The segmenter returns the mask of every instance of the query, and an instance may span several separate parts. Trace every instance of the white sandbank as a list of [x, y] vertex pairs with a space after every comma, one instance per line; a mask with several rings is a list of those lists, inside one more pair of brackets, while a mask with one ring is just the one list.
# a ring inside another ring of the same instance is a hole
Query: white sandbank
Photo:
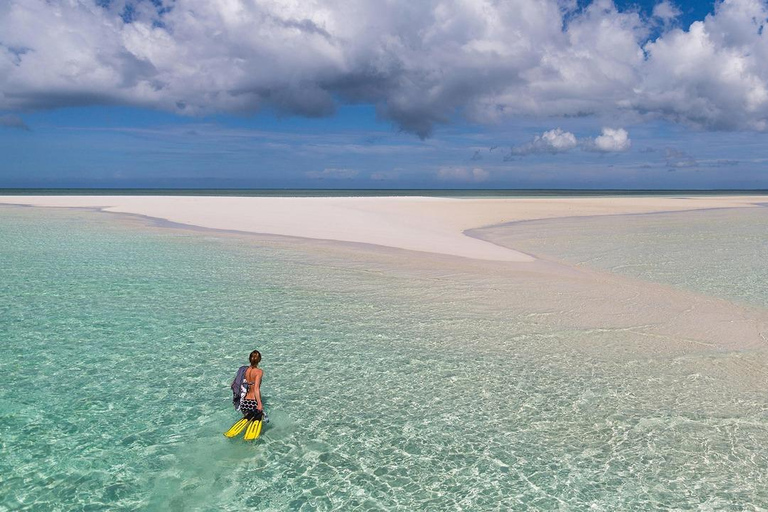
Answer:
[[468, 236], [463, 232], [471, 229], [508, 222], [558, 217], [619, 214], [753, 206], [757, 203], [768, 202], [768, 196], [622, 197], [538, 198], [477, 198], [390, 197], [231, 197], [182, 196], [0, 196], [0, 204], [58, 207], [97, 208], [108, 212], [136, 214], [199, 227], [256, 233], [370, 244], [402, 249], [486, 260], [519, 262], [534, 261], [529, 255]]

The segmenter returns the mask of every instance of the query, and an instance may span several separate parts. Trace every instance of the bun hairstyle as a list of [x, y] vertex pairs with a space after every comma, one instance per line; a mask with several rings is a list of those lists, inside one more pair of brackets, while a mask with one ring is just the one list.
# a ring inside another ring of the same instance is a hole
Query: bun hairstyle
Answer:
[[260, 352], [257, 350], [255, 350], [250, 353], [249, 358], [250, 365], [255, 368], [259, 363], [260, 362], [262, 357]]

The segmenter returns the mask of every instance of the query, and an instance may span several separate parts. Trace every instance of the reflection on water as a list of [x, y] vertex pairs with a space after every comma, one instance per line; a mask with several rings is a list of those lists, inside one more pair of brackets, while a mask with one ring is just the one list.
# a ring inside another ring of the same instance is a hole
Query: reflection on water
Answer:
[[[249, 507], [265, 510], [432, 510], [583, 509], [746, 508], [767, 505], [768, 402], [762, 393], [723, 385], [734, 367], [758, 373], [764, 368], [759, 354], [704, 350], [679, 356], [623, 356], [622, 348], [644, 342], [657, 327], [608, 326], [609, 308], [595, 327], [572, 313], [575, 294], [591, 305], [596, 299], [570, 281], [548, 291], [539, 285], [542, 276], [513, 273], [501, 266], [486, 272], [451, 264], [392, 266], [385, 257], [351, 262], [343, 252], [306, 253], [292, 246], [233, 237], [122, 225], [102, 214], [6, 208], [0, 210], [1, 318], [4, 336], [0, 364], [5, 383], [0, 392], [0, 507], [51, 510], [91, 509], [226, 510]], [[273, 420], [255, 445], [221, 436], [236, 417], [229, 404], [228, 380], [254, 347], [263, 351], [265, 401]], [[586, 347], [608, 347], [618, 355], [607, 357]], [[556, 302], [558, 290], [571, 294]], [[641, 292], [621, 290], [629, 298]]]

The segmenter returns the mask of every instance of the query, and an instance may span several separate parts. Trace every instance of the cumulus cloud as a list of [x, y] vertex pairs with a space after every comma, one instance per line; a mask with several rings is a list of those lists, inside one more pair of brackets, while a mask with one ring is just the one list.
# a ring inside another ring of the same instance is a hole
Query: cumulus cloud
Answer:
[[358, 175], [359, 171], [353, 169], [341, 168], [326, 168], [321, 171], [311, 171], [305, 172], [305, 176], [311, 179], [330, 179], [335, 180], [352, 179]]
[[19, 129], [29, 131], [30, 129], [23, 119], [17, 115], [13, 114], [8, 114], [4, 115], [0, 115], [0, 126], [3, 127]]
[[535, 136], [532, 141], [521, 146], [512, 147], [511, 153], [515, 155], [526, 155], [536, 153], [548, 153], [553, 154], [565, 152], [577, 147], [578, 143], [576, 136], [572, 133], [563, 131], [560, 127]]
[[437, 173], [437, 179], [445, 181], [470, 182], [480, 182], [485, 181], [489, 178], [490, 174], [488, 171], [478, 167], [473, 168], [459, 167], [441, 167]]
[[[584, 8], [573, 1], [551, 0], [473, 1], [420, 0], [318, 0], [303, 2], [289, 0], [6, 0], [0, 3], [0, 110], [29, 110], [84, 105], [129, 105], [162, 109], [184, 114], [253, 113], [266, 106], [291, 115], [320, 116], [331, 115], [339, 102], [375, 104], [379, 116], [396, 124], [401, 129], [426, 138], [436, 125], [463, 115], [473, 122], [491, 122], [515, 116], [632, 115], [666, 119], [707, 129], [768, 129], [768, 36], [764, 30], [768, 13], [767, 0], [721, 0], [714, 13], [688, 27], [676, 28], [669, 22], [680, 11], [667, 0], [655, 6], [654, 15], [645, 20], [635, 9], [621, 11], [609, 0], [595, 0]], [[660, 20], [665, 20], [660, 36], [657, 29]]]
[[588, 151], [606, 152], [622, 152], [627, 150], [631, 147], [631, 143], [628, 132], [624, 129], [603, 128], [601, 135], [593, 139], [589, 138], [578, 139], [573, 133], [557, 128], [534, 136], [530, 142], [519, 146], [513, 146], [510, 153], [506, 158], [507, 162], [513, 156], [520, 156], [545, 153], [552, 154], [564, 153], [578, 147]]
[[765, 2], [760, 0], [724, 0], [716, 4], [715, 13], [702, 21], [694, 22], [687, 31], [674, 29], [644, 46], [649, 57], [641, 71], [641, 79], [635, 95], [627, 104], [642, 111], [658, 113], [669, 119], [711, 129], [752, 129], [762, 131], [767, 128], [768, 108], [768, 38], [763, 31], [768, 14]]
[[676, 18], [681, 15], [681, 12], [677, 6], [673, 3], [668, 0], [665, 0], [655, 5], [652, 11], [652, 16], [660, 19], [665, 22], [670, 21]]
[[588, 149], [601, 152], [622, 152], [628, 150], [631, 146], [631, 142], [627, 131], [621, 128], [617, 129], [607, 128], [603, 128], [602, 134], [594, 139], [594, 141], [589, 141], [586, 146]]

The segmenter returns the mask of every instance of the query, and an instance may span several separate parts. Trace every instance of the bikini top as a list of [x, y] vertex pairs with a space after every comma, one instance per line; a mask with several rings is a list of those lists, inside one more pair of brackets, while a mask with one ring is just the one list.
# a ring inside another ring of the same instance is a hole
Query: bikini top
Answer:
[[247, 379], [249, 369], [246, 372], [244, 376], [244, 382], [250, 389], [250, 387], [255, 385], [256, 381], [256, 377], [251, 381], [250, 381]]

